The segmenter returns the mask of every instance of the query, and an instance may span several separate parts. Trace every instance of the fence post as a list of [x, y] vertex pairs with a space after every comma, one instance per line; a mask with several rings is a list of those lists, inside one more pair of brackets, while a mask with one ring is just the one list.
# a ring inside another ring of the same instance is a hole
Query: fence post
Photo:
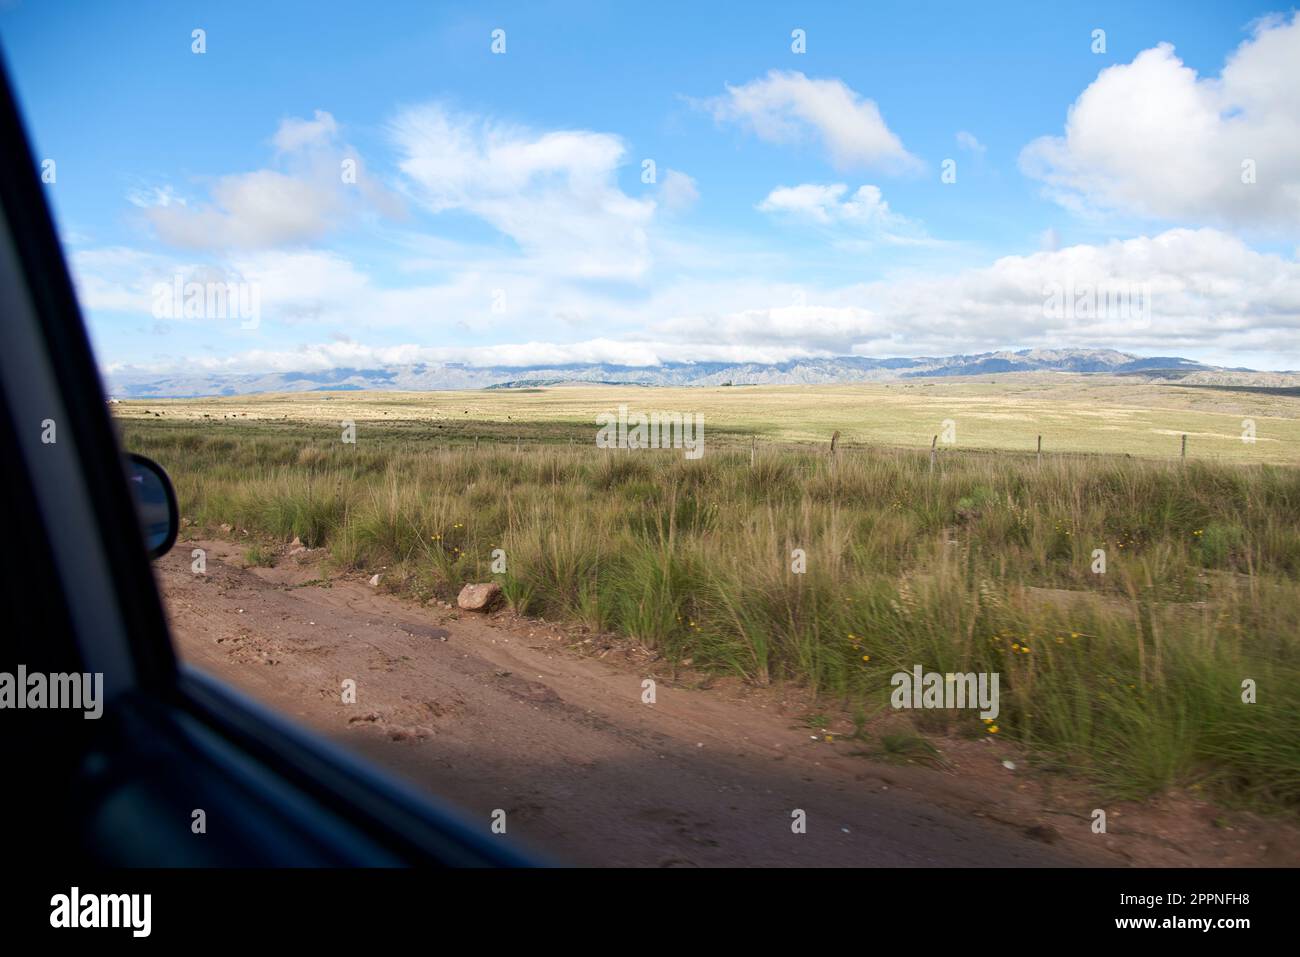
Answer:
[[1041, 464], [1042, 444], [1042, 437], [1040, 433], [1037, 438], [1037, 451], [1036, 455], [1038, 464]]
[[937, 443], [938, 435], [935, 435], [932, 440], [930, 451], [929, 468], [930, 473], [933, 473], [935, 466], [937, 451]]
[[756, 457], [757, 439], [756, 434], [751, 436], [751, 469], [756, 465]]
[[1187, 441], [1188, 435], [1184, 433], [1181, 440], [1181, 458], [1184, 463], [1186, 459], [1187, 447]]

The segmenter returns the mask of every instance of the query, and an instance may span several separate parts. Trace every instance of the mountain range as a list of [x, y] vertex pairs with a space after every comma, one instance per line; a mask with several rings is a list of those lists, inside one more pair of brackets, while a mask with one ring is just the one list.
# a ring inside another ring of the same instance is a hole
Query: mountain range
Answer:
[[1144, 357], [1109, 349], [1031, 349], [940, 357], [873, 358], [854, 356], [797, 359], [779, 363], [729, 362], [668, 362], [653, 366], [627, 366], [603, 363], [539, 365], [527, 367], [479, 366], [457, 363], [421, 363], [365, 369], [347, 368], [291, 372], [237, 373], [192, 371], [159, 373], [125, 370], [104, 373], [109, 396], [117, 398], [167, 398], [240, 395], [253, 393], [353, 390], [427, 391], [540, 387], [571, 383], [661, 386], [785, 385], [846, 383], [914, 378], [1041, 372], [1093, 373], [1238, 382], [1251, 385], [1253, 377], [1289, 374], [1252, 373], [1249, 369], [1217, 367], [1178, 357]]

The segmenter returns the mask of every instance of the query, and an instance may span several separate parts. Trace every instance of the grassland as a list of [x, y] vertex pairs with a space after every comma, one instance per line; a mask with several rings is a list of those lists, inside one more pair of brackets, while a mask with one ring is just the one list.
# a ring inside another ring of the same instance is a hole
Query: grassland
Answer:
[[[374, 393], [125, 403], [116, 407], [126, 447], [156, 457], [176, 479], [184, 517], [209, 531], [226, 522], [264, 539], [324, 545], [341, 568], [370, 572], [385, 568], [385, 582], [417, 599], [452, 599], [464, 581], [498, 579], [516, 609], [632, 636], [668, 657], [759, 683], [798, 682], [856, 713], [865, 734], [888, 708], [889, 677], [898, 670], [995, 671], [1002, 675], [1002, 712], [992, 725], [967, 712], [911, 712], [921, 734], [1004, 735], [1124, 796], [1179, 786], [1203, 787], [1225, 800], [1296, 813], [1300, 808], [1300, 442], [1295, 399], [1033, 376], [1010, 383], [973, 382], [826, 388], [675, 390], [593, 388], [425, 395]], [[695, 462], [674, 451], [598, 450], [593, 416], [618, 405], [704, 413], [708, 452]], [[926, 447], [944, 417], [956, 420], [958, 444], [943, 450], [932, 470]], [[1240, 441], [1243, 417], [1257, 421], [1257, 443]], [[357, 443], [340, 442], [339, 422], [356, 421]], [[844, 432], [838, 458], [824, 450], [833, 429]], [[1040, 432], [1050, 452], [1040, 463], [1029, 451]], [[1186, 464], [1176, 458], [1182, 433], [1193, 435]], [[805, 574], [790, 570], [795, 548], [808, 555]], [[506, 553], [507, 572], [492, 574], [493, 550]], [[1257, 704], [1241, 702], [1246, 679], [1258, 686]], [[1093, 572], [1096, 549], [1106, 551], [1105, 574]], [[763, 438], [751, 460], [750, 436]]]
[[[1165, 382], [1057, 374], [1024, 374], [1005, 377], [919, 380], [846, 386], [806, 386], [658, 389], [618, 386], [580, 386], [545, 389], [431, 393], [349, 392], [242, 396], [214, 399], [133, 401], [115, 407], [123, 419], [159, 414], [168, 420], [238, 419], [256, 423], [289, 422], [335, 430], [342, 419], [363, 423], [402, 423], [414, 433], [446, 444], [480, 439], [592, 442], [595, 415], [624, 403], [635, 409], [703, 413], [710, 443], [748, 445], [751, 439], [784, 445], [825, 443], [836, 429], [848, 448], [929, 446], [945, 419], [954, 421], [957, 447], [974, 450], [1034, 450], [1040, 434], [1046, 451], [1172, 457], [1180, 455], [1182, 434], [1189, 435], [1189, 455], [1200, 460], [1300, 464], [1300, 399], [1289, 396], [1188, 388]], [[1242, 442], [1244, 419], [1255, 422], [1255, 442]]]

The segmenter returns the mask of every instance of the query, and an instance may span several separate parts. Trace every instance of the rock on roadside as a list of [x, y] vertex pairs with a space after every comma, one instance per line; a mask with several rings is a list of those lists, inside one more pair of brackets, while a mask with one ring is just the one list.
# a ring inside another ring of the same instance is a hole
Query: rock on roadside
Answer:
[[501, 595], [501, 586], [495, 582], [477, 584], [471, 583], [464, 586], [458, 595], [457, 604], [462, 610], [479, 611], [486, 612]]

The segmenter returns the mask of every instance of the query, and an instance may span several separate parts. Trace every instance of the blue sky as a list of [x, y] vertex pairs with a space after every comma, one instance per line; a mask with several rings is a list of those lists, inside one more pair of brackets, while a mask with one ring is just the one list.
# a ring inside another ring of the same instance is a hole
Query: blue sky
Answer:
[[[457, 7], [432, 3], [21, 3], [0, 4], [0, 36], [40, 159], [55, 161], [49, 191], [101, 361], [107, 369], [277, 371], [425, 360], [520, 365], [538, 361], [778, 360], [803, 356], [944, 354], [1021, 347], [1108, 347], [1262, 368], [1300, 368], [1300, 27], [1289, 9], [1250, 3], [1006, 4], [993, 11], [947, 4], [744, 5], [743, 14], [692, 4], [527, 3]], [[160, 313], [159, 289], [228, 282], [246, 292], [257, 316]], [[1109, 309], [1048, 309], [1051, 289], [1091, 302], [1113, 294]], [[806, 53], [792, 50], [794, 29], [805, 31]], [[193, 52], [193, 30], [205, 30], [206, 51]], [[495, 29], [505, 30], [505, 53], [492, 52]]]

